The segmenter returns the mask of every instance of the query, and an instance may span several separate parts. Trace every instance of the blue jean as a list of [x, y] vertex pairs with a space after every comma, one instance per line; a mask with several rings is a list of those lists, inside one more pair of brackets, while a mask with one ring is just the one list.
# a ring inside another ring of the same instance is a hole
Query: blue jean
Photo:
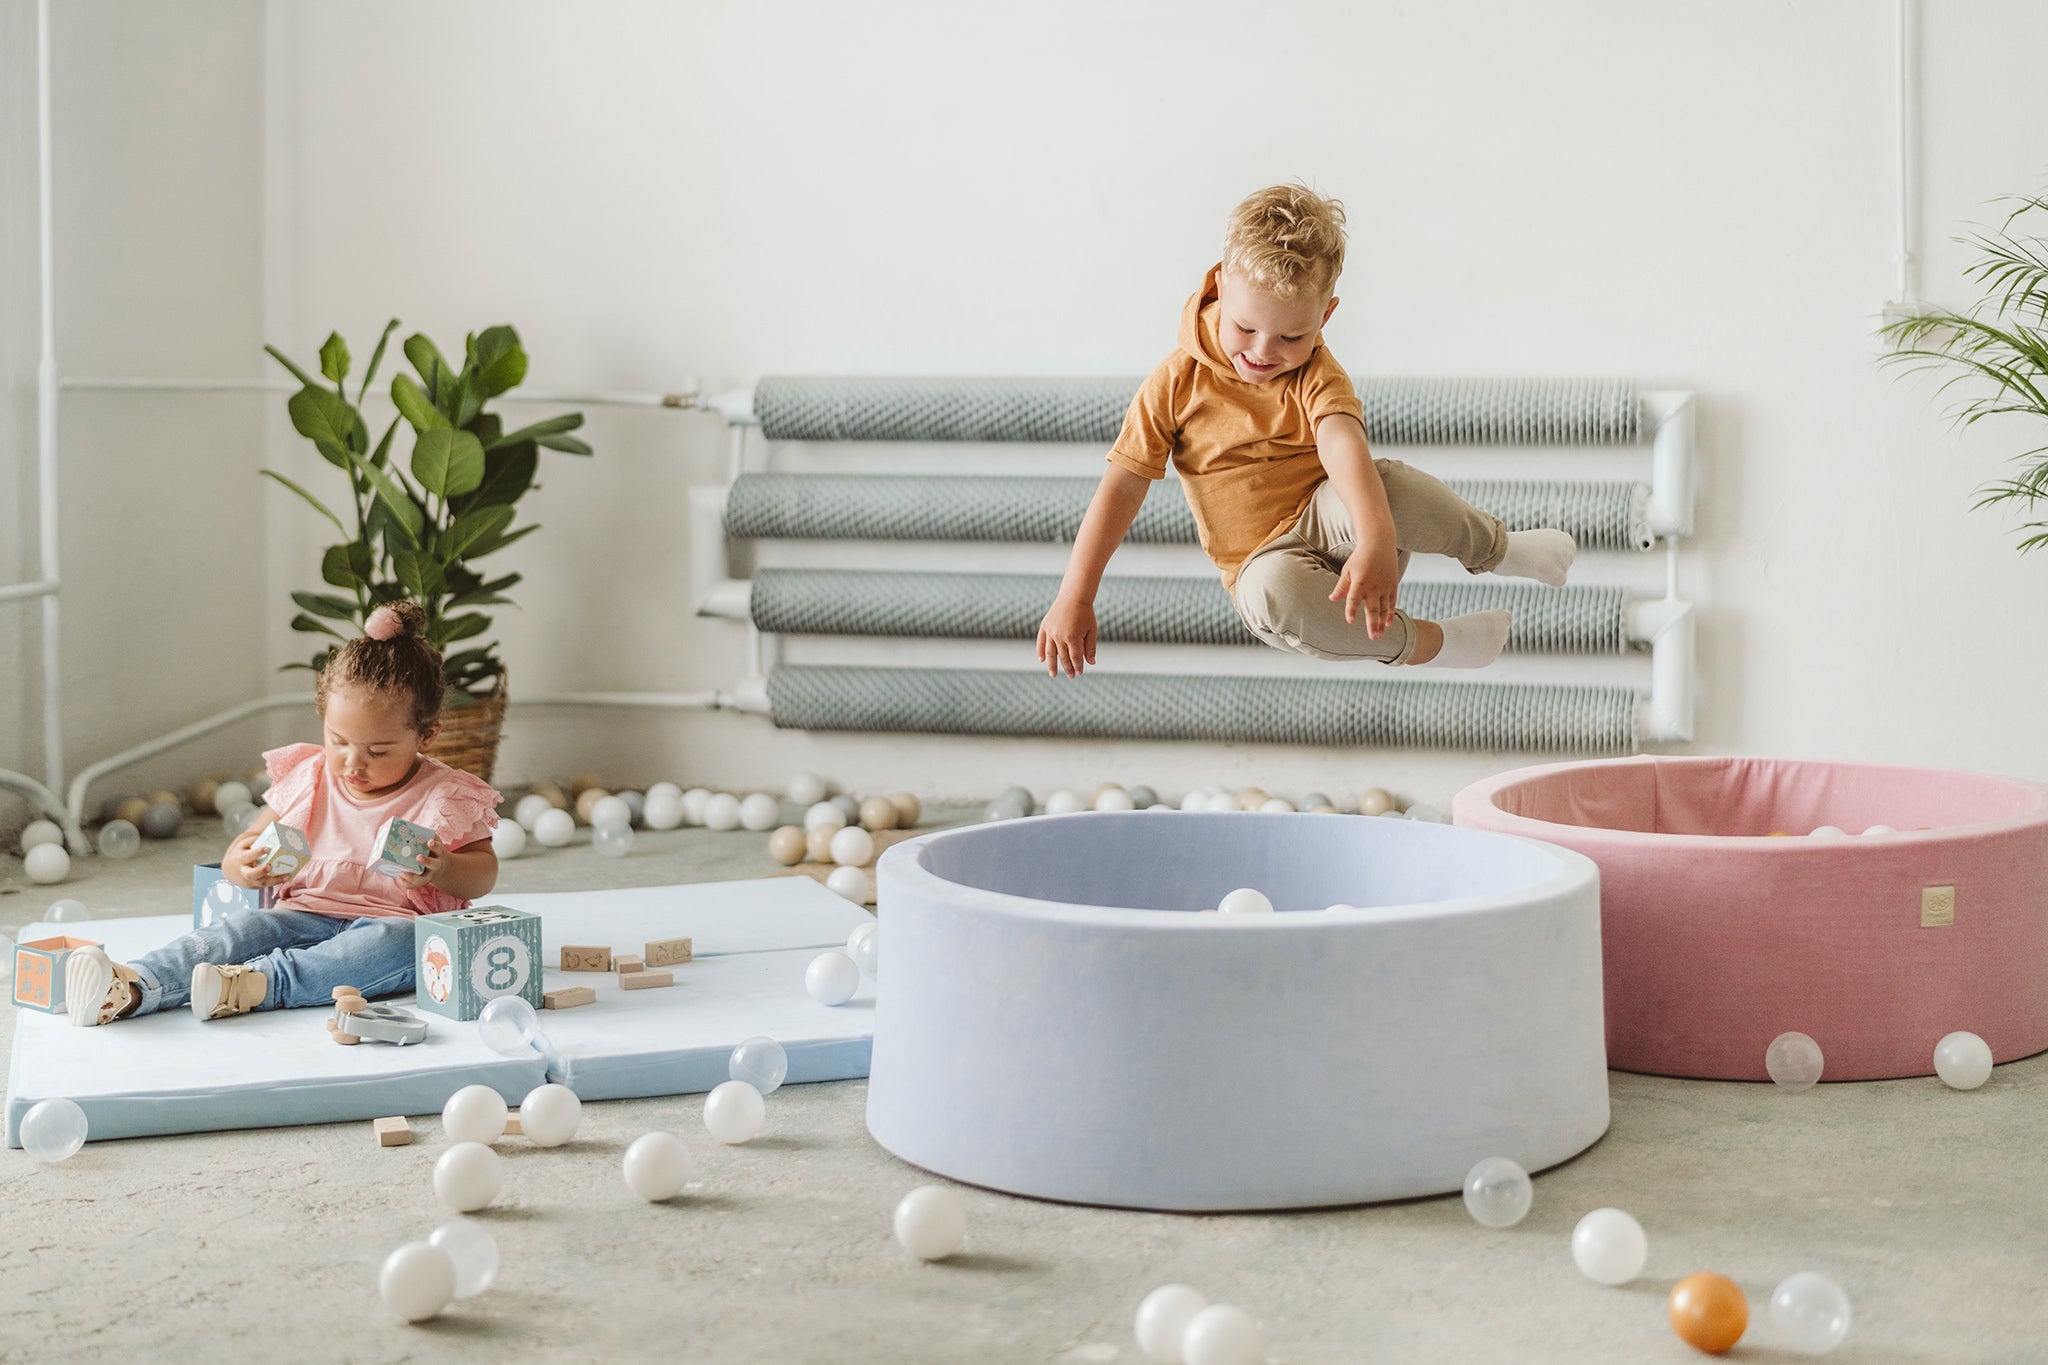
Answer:
[[347, 919], [281, 909], [247, 909], [228, 913], [211, 926], [193, 931], [129, 963], [139, 973], [142, 996], [137, 1015], [189, 1004], [192, 968], [202, 963], [248, 965], [266, 976], [267, 989], [259, 1010], [330, 1005], [334, 986], [349, 984], [368, 998], [410, 990], [414, 984], [414, 923], [411, 917], [375, 916]]

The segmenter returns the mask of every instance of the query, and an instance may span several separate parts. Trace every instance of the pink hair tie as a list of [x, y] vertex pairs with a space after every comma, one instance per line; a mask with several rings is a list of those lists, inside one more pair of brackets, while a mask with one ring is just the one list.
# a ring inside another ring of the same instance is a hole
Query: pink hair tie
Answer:
[[381, 641], [387, 641], [396, 637], [404, 631], [403, 623], [398, 613], [387, 606], [380, 606], [368, 616], [365, 626], [365, 632], [370, 638]]

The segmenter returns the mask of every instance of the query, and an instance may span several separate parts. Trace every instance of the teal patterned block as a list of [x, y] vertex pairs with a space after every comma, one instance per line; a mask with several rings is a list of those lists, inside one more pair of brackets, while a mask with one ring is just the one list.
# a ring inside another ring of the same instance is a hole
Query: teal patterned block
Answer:
[[238, 887], [224, 879], [220, 863], [194, 865], [192, 928], [201, 929], [215, 923], [226, 914], [237, 909], [271, 909], [276, 903], [276, 889], [251, 890]]
[[518, 994], [538, 1010], [542, 1004], [541, 920], [537, 916], [500, 906], [475, 906], [470, 909], [417, 917], [415, 927], [416, 1008], [460, 1021], [474, 1020], [491, 999]]

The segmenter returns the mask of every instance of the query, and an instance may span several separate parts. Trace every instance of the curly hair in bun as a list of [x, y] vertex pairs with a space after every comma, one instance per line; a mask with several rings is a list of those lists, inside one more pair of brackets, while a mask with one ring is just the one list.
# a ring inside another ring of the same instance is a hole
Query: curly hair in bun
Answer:
[[425, 735], [438, 722], [446, 690], [441, 653], [424, 639], [425, 612], [418, 604], [404, 600], [385, 603], [372, 612], [366, 624], [367, 633], [338, 646], [317, 678], [315, 703], [324, 716], [328, 696], [336, 688], [353, 688], [377, 694], [399, 696], [409, 701], [412, 728]]

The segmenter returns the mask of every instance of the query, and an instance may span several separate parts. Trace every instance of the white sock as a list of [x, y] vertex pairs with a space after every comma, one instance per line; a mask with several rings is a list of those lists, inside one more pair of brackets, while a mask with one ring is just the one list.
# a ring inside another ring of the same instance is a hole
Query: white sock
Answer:
[[1489, 665], [1501, 654], [1509, 633], [1512, 619], [1510, 612], [1496, 609], [1450, 618], [1438, 624], [1443, 633], [1443, 644], [1438, 653], [1420, 666], [1448, 668], [1479, 668]]
[[1546, 528], [1508, 532], [1506, 553], [1492, 572], [1497, 575], [1532, 579], [1557, 588], [1565, 585], [1568, 571], [1575, 559], [1576, 547], [1573, 537], [1560, 530]]

